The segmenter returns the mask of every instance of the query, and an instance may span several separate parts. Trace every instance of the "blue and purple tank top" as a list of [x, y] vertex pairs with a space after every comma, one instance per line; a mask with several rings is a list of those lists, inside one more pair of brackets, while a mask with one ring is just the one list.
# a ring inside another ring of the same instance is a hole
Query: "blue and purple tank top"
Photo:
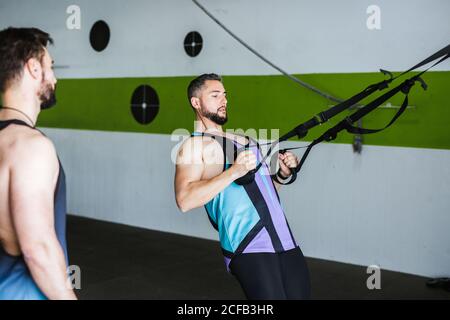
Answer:
[[[0, 244], [0, 300], [46, 300], [47, 298], [41, 291], [32, 277], [31, 273], [26, 264], [23, 256], [13, 256], [8, 254]], [[68, 264], [66, 240], [66, 192], [65, 177], [64, 170], [59, 162], [59, 174], [57, 184], [54, 193], [54, 221], [56, 234], [65, 256], [66, 262]], [[24, 125], [34, 129], [21, 120], [6, 120], [0, 122], [0, 131], [11, 124]]]
[[[278, 253], [292, 249], [297, 246], [285, 216], [278, 193], [271, 177], [268, 166], [264, 163], [256, 173], [253, 181], [245, 185], [239, 185], [233, 182], [208, 202], [205, 206], [210, 221], [219, 233], [220, 242], [226, 265], [228, 270], [232, 258], [238, 254], [257, 253]], [[224, 163], [223, 170], [227, 170], [231, 166], [236, 150], [245, 147], [236, 141], [217, 135], [207, 133], [195, 132], [191, 136], [207, 136], [216, 140], [222, 147], [224, 154]], [[248, 147], [256, 156], [258, 163], [263, 157], [259, 145], [256, 141], [246, 137], [250, 143]]]

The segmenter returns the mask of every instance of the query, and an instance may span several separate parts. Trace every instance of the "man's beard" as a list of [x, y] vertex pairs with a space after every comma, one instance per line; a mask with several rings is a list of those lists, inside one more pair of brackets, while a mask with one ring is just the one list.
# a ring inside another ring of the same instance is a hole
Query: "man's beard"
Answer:
[[212, 121], [218, 125], [224, 125], [227, 121], [228, 119], [226, 115], [224, 117], [219, 115], [218, 112], [214, 113], [206, 111], [207, 110], [202, 110], [202, 112], [203, 116]]
[[56, 85], [53, 89], [51, 84], [43, 80], [42, 83], [41, 88], [39, 92], [39, 98], [41, 102], [41, 110], [47, 109], [55, 105], [56, 103], [56, 97], [55, 93], [56, 89]]

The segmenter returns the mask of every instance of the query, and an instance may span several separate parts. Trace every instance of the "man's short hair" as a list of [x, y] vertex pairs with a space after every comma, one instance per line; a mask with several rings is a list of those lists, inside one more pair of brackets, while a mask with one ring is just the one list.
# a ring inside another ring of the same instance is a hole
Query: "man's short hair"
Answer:
[[32, 58], [37, 58], [41, 63], [45, 53], [45, 48], [48, 43], [53, 44], [53, 41], [49, 34], [37, 28], [16, 28], [10, 27], [1, 31], [0, 32], [0, 92], [4, 92], [13, 82], [21, 78], [24, 65]]
[[222, 78], [218, 75], [214, 73], [211, 73], [207, 74], [203, 74], [192, 80], [189, 85], [188, 88], [187, 92], [189, 101], [190, 103], [191, 98], [197, 96], [198, 93], [202, 88], [207, 80], [216, 80], [222, 82]]

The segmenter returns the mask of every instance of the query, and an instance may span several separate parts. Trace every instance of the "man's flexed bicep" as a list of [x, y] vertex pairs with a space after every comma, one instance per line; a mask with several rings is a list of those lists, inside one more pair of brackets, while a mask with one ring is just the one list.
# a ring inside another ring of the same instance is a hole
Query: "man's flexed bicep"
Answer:
[[179, 208], [184, 212], [196, 207], [192, 198], [192, 193], [195, 192], [195, 187], [193, 183], [201, 181], [205, 167], [203, 160], [202, 149], [202, 142], [200, 137], [195, 138], [190, 138], [185, 141], [180, 148], [177, 154], [175, 180], [175, 189], [176, 201]]
[[15, 229], [22, 254], [34, 280], [45, 295], [51, 299], [68, 299], [75, 298], [73, 292], [66, 284], [66, 264], [63, 250], [57, 238], [54, 223], [54, 194], [59, 170], [59, 166], [55, 150], [51, 142], [45, 137], [36, 135], [17, 144], [14, 151], [14, 163], [10, 169], [10, 185], [9, 192], [12, 221]]
[[201, 137], [196, 137], [187, 140], [181, 148], [178, 154], [178, 159], [176, 167], [175, 184], [176, 201], [179, 208], [184, 212], [205, 205], [235, 180], [244, 175], [250, 170], [255, 168], [256, 158], [253, 153], [249, 150], [240, 153], [237, 157], [235, 162], [231, 167], [215, 177], [208, 179], [202, 179], [206, 164], [204, 163], [203, 154], [203, 148], [198, 146], [197, 139], [201, 139]]

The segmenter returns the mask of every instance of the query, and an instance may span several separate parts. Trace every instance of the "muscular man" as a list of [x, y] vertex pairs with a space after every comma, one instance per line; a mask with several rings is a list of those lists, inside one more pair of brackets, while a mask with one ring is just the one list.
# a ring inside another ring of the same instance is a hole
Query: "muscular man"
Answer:
[[[227, 104], [226, 93], [220, 77], [215, 74], [204, 74], [193, 80], [188, 87], [188, 97], [196, 116], [196, 129], [190, 138], [185, 141], [178, 152], [175, 179], [175, 187], [177, 206], [184, 212], [200, 206], [205, 206], [210, 221], [218, 231], [222, 250], [228, 270], [236, 277], [248, 299], [308, 299], [310, 292], [309, 274], [305, 259], [292, 234], [281, 206], [277, 190], [280, 185], [272, 180], [268, 167], [265, 163], [255, 174], [255, 178], [247, 184], [237, 184], [236, 180], [255, 168], [256, 164], [262, 157], [257, 142], [248, 137], [227, 133], [221, 129], [227, 120]], [[287, 178], [291, 175], [290, 169], [297, 166], [298, 158], [291, 153], [279, 154], [280, 176]]]
[[52, 106], [55, 102], [55, 89], [56, 81], [52, 68], [53, 61], [46, 48], [48, 42], [53, 42], [48, 34], [40, 30], [32, 28], [8, 28], [0, 32], [0, 89], [2, 97], [2, 106], [0, 110], [0, 299], [75, 299], [76, 297], [67, 280], [67, 258], [65, 234], [66, 211], [65, 182], [64, 174], [51, 141], [35, 128], [37, 118], [41, 110]]

